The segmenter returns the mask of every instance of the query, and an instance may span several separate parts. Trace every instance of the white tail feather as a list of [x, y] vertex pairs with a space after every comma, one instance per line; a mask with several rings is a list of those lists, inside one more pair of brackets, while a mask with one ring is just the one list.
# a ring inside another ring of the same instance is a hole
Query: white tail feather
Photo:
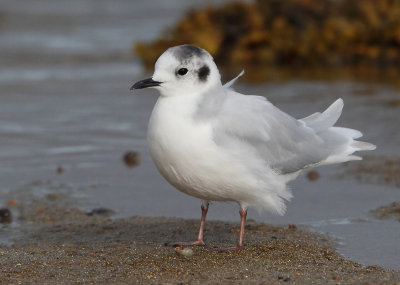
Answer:
[[376, 146], [370, 143], [361, 141], [354, 141], [349, 145], [352, 147], [356, 149], [356, 151], [371, 150], [377, 149], [376, 148]]
[[354, 160], [361, 160], [361, 156], [352, 155], [354, 152], [359, 151], [373, 150], [377, 147], [370, 143], [354, 140], [363, 136], [360, 131], [348, 128], [334, 126], [341, 115], [344, 103], [342, 99], [338, 99], [332, 104], [322, 113], [315, 113], [307, 117], [300, 120], [315, 131], [326, 143], [325, 147], [331, 150], [331, 154], [326, 159], [315, 165], [315, 166], [329, 164], [339, 163]]
[[333, 103], [322, 113], [318, 112], [300, 120], [307, 124], [306, 125], [313, 129], [318, 133], [319, 132], [327, 129], [335, 124], [339, 118], [342, 112], [343, 106], [344, 105], [343, 100], [340, 98]]

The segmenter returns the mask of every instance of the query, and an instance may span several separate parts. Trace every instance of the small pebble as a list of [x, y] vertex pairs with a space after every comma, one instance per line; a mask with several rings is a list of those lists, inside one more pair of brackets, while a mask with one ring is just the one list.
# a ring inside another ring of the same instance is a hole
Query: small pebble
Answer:
[[57, 173], [60, 174], [64, 172], [64, 168], [62, 166], [58, 166], [56, 170]]
[[398, 99], [392, 99], [394, 100], [389, 100], [387, 103], [388, 106], [391, 107], [400, 107], [400, 100]]
[[9, 206], [13, 206], [19, 203], [14, 199], [12, 199], [8, 201], [7, 205]]
[[319, 177], [319, 173], [316, 171], [310, 171], [307, 173], [307, 177], [310, 181], [314, 181], [318, 179]]
[[0, 223], [11, 223], [12, 219], [11, 211], [10, 210], [6, 208], [2, 208], [1, 210], [0, 208]]
[[287, 282], [291, 280], [289, 277], [279, 276], [278, 275], [278, 280], [284, 280], [282, 281]]
[[127, 151], [123, 157], [123, 160], [126, 166], [131, 167], [133, 167], [139, 164], [140, 160], [140, 156], [139, 153], [131, 151]]
[[192, 249], [188, 248], [184, 248], [180, 246], [176, 247], [174, 248], [176, 249], [174, 249], [177, 254], [184, 257], [188, 257], [186, 258], [193, 256], [194, 253]]
[[341, 278], [337, 275], [335, 275], [331, 278], [334, 280], [338, 280]]
[[94, 209], [93, 209], [89, 212], [86, 213], [86, 215], [91, 216], [95, 215], [106, 216], [110, 216], [116, 213], [112, 210], [111, 209], [103, 208], [96, 208]]
[[55, 201], [58, 200], [63, 197], [63, 195], [52, 193], [50, 193], [46, 195], [46, 198], [51, 201]]

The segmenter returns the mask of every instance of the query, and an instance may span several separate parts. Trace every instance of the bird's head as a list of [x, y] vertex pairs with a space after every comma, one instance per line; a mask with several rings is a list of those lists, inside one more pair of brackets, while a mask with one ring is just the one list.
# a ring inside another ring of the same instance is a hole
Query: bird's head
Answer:
[[140, 89], [149, 87], [153, 87], [159, 90], [162, 96], [176, 96], [201, 93], [221, 83], [220, 75], [217, 67], [211, 55], [205, 50], [195, 46], [189, 45], [181, 45], [167, 49], [158, 59], [155, 65], [155, 71], [152, 77], [147, 79], [142, 80], [134, 84], [130, 89]]

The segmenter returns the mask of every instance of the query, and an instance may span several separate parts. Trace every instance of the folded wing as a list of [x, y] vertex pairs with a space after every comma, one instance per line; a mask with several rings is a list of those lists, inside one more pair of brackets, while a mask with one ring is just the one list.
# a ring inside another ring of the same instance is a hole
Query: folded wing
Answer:
[[317, 113], [300, 120], [294, 118], [278, 109], [263, 97], [258, 96], [242, 95], [231, 90], [225, 89], [228, 93], [219, 113], [214, 122], [214, 137], [216, 144], [240, 153], [244, 149], [249, 153], [262, 158], [269, 167], [283, 174], [292, 173], [313, 166], [341, 162], [361, 158], [351, 155], [354, 151], [374, 149], [374, 146], [368, 143], [360, 142], [353, 140], [363, 135], [358, 131], [345, 128], [332, 127], [340, 117], [344, 102], [339, 98], [324, 113]]

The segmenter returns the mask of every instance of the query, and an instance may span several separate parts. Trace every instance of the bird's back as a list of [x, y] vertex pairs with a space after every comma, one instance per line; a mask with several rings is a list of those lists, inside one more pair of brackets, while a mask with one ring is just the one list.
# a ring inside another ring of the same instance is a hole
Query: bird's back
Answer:
[[360, 137], [362, 133], [350, 129], [333, 127], [340, 115], [343, 105], [343, 101], [339, 99], [323, 113], [317, 113], [302, 120], [298, 120], [280, 110], [263, 97], [257, 96], [243, 95], [228, 89], [229, 94], [215, 123], [214, 132], [215, 141], [223, 147], [240, 149], [247, 148], [250, 154], [262, 157], [267, 165], [281, 174], [293, 173], [312, 166], [358, 159], [358, 157], [351, 155], [354, 151], [372, 149], [373, 145], [354, 141], [354, 139]]

